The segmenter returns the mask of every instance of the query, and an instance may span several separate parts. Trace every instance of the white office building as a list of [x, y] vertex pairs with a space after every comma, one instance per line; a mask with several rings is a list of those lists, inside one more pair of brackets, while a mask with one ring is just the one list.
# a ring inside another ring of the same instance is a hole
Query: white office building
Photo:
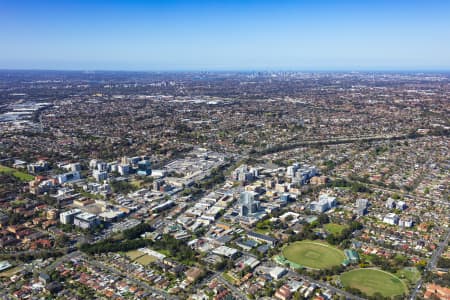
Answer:
[[81, 210], [79, 209], [74, 209], [67, 211], [60, 214], [60, 222], [63, 224], [73, 224], [74, 220], [74, 218], [76, 215], [81, 213]]
[[75, 215], [74, 220], [74, 225], [81, 228], [86, 229], [88, 229], [94, 227], [99, 224], [99, 220], [97, 216], [93, 214], [85, 212], [83, 213], [82, 213]]
[[97, 182], [101, 182], [105, 180], [107, 180], [108, 176], [108, 173], [105, 171], [94, 170], [93, 172], [93, 176], [94, 178]]
[[118, 171], [120, 175], [125, 176], [123, 175], [128, 175], [130, 172], [130, 167], [129, 165], [121, 164], [118, 167]]
[[74, 172], [70, 172], [62, 174], [57, 175], [57, 179], [59, 184], [61, 184], [72, 181], [77, 180], [78, 180], [82, 177], [81, 176], [80, 172], [76, 171]]
[[321, 194], [323, 195], [320, 195], [318, 201], [315, 201], [311, 202], [310, 207], [311, 210], [317, 212], [322, 213], [336, 206], [336, 197], [330, 196], [325, 194]]
[[394, 213], [389, 213], [383, 218], [383, 222], [384, 222], [391, 225], [397, 225], [399, 222], [399, 217]]

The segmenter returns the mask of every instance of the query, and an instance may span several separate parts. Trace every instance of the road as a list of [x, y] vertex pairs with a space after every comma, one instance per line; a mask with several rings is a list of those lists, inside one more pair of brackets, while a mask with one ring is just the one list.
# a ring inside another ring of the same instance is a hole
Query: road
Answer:
[[[146, 283], [135, 279], [128, 275], [123, 273], [116, 269], [108, 266], [93, 259], [88, 259], [89, 263], [100, 268], [106, 269], [111, 272], [118, 275], [123, 276], [135, 284], [143, 288], [148, 292], [155, 293], [165, 298], [163, 299], [170, 299], [177, 300], [177, 297], [171, 296], [164, 292], [159, 290], [152, 287]], [[43, 271], [48, 272], [55, 269], [64, 262], [76, 257], [82, 257], [86, 255], [79, 251], [74, 251], [64, 256], [57, 258], [53, 263], [46, 267]], [[4, 295], [0, 294], [0, 296], [6, 297]]]
[[227, 281], [222, 275], [222, 272], [214, 271], [216, 270], [208, 269], [211, 274], [205, 277], [193, 287], [195, 288], [199, 288], [203, 285], [208, 283], [215, 279], [216, 279], [226, 286], [227, 288], [233, 292], [234, 296], [236, 296], [240, 299], [244, 300], [248, 298], [240, 291], [234, 286]]
[[234, 286], [231, 284], [225, 279], [223, 277], [220, 273], [218, 277], [217, 275], [217, 279], [223, 284], [230, 290], [232, 291], [234, 295], [238, 297], [239, 299], [244, 300], [248, 298], [239, 290]]
[[54, 270], [65, 261], [67, 261], [71, 259], [72, 258], [78, 257], [84, 255], [79, 251], [74, 251], [56, 259], [55, 261], [45, 268], [45, 272], [48, 272]]
[[209, 282], [210, 282], [222, 274], [219, 272], [217, 272], [211, 269], [209, 269], [210, 274], [206, 276], [192, 287], [197, 288], [199, 288], [205, 285]]
[[[157, 289], [142, 281], [137, 280], [130, 276], [116, 269], [109, 266], [94, 259], [88, 259], [89, 263], [99, 268], [107, 270], [115, 274], [126, 278], [135, 284], [146, 290], [148, 292], [160, 295], [165, 299], [174, 300], [178, 300], [179, 298], [175, 296], [172, 296], [163, 291]], [[82, 257], [86, 255], [79, 251], [75, 251], [60, 257], [57, 259], [43, 270], [41, 271], [48, 272], [56, 268], [64, 262], [76, 257]], [[0, 291], [0, 299], [10, 299], [6, 293]], [[34, 270], [28, 270], [31, 272]]]
[[[78, 251], [73, 252], [65, 255], [58, 258], [52, 263], [43, 270], [44, 272], [48, 272], [55, 269], [58, 266], [65, 261], [66, 261], [74, 257], [82, 255], [82, 253]], [[4, 291], [0, 291], [0, 299], [5, 300], [14, 299]], [[30, 266], [26, 268], [27, 271], [32, 272], [34, 271], [32, 266]]]
[[443, 252], [448, 244], [450, 237], [450, 229], [448, 229], [447, 233], [444, 238], [442, 242], [440, 242], [437, 248], [434, 252], [427, 266], [427, 270], [430, 271], [431, 271], [436, 267], [438, 260], [441, 256]]
[[89, 263], [102, 269], [105, 269], [117, 275], [122, 276], [126, 278], [130, 281], [144, 289], [148, 292], [160, 295], [161, 296], [165, 299], [178, 300], [179, 298], [175, 296], [170, 295], [163, 291], [155, 288], [144, 282], [139, 280], [135, 279], [127, 274], [105, 264], [94, 259], [89, 259]]
[[[426, 269], [427, 271], [431, 271], [435, 268], [439, 258], [440, 258], [444, 250], [448, 244], [450, 239], [450, 229], [448, 229], [447, 233], [443, 241], [439, 244], [437, 249], [434, 252], [432, 256], [427, 265]], [[415, 300], [421, 288], [423, 283], [423, 279], [420, 279], [415, 286], [412, 292], [411, 293], [410, 300]]]
[[199, 288], [203, 285], [208, 283], [215, 279], [216, 279], [224, 285], [230, 290], [231, 290], [235, 297], [239, 297], [237, 298], [244, 300], [248, 298], [239, 290], [236, 287], [231, 284], [222, 276], [222, 272], [214, 271], [216, 270], [208, 269], [211, 274], [205, 277], [193, 287], [195, 288]]

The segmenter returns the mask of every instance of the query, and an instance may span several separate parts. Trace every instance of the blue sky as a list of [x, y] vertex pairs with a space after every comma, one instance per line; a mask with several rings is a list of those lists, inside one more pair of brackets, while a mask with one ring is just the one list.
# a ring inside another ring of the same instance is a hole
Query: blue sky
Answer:
[[181, 1], [171, 0], [152, 1], [84, 0], [75, 1], [61, 0], [0, 0], [0, 68], [25, 69], [133, 70], [355, 70], [450, 70], [450, 1], [422, 0], [368, 0], [350, 1], [312, 0], [308, 1], [266, 0]]

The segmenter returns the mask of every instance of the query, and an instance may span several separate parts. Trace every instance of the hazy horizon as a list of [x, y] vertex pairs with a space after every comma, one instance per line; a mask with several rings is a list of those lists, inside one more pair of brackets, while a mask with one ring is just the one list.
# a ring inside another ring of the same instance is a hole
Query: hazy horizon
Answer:
[[53, 69], [49, 68], [0, 68], [0, 72], [9, 72], [7, 71], [16, 72], [79, 72], [84, 73], [107, 72], [144, 73], [201, 73], [205, 72], [210, 73], [224, 73], [228, 72], [237, 73], [270, 72], [274, 73], [279, 72], [308, 73], [384, 73], [450, 73], [450, 68], [440, 69], [371, 69], [303, 69], [245, 69], [139, 69], [92, 69], [67, 69], [57, 68]]

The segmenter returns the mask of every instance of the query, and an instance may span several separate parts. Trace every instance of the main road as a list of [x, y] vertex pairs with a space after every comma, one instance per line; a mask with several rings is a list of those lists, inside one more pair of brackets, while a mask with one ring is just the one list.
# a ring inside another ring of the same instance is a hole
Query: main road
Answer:
[[[437, 248], [434, 252], [426, 267], [426, 271], [433, 271], [436, 266], [436, 265], [444, 250], [448, 244], [450, 239], [450, 229], [448, 229], [447, 233], [444, 239], [440, 242], [438, 247]], [[423, 279], [420, 279], [415, 286], [411, 294], [410, 299], [411, 300], [415, 300], [417, 296], [417, 295], [421, 288], [423, 283]]]
[[103, 263], [94, 259], [89, 259], [89, 263], [99, 268], [108, 270], [109, 271], [117, 275], [124, 277], [128, 280], [139, 286], [147, 291], [157, 295], [161, 296], [165, 299], [174, 300], [178, 300], [179, 298], [175, 296], [170, 295], [164, 291], [155, 288], [146, 283], [146, 282], [135, 279], [127, 274], [117, 269]]

